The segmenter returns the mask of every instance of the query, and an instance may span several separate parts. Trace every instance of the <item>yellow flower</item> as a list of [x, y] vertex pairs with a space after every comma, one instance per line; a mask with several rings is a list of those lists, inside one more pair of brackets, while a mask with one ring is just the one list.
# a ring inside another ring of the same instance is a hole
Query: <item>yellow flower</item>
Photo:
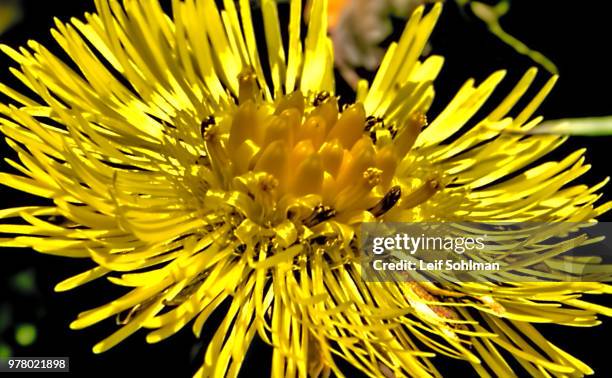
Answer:
[[503, 101], [481, 120], [473, 119], [505, 74], [500, 70], [478, 85], [469, 79], [443, 111], [428, 124], [425, 117], [434, 95], [433, 83], [444, 62], [438, 55], [419, 62], [420, 53], [441, 11], [441, 5], [416, 9], [398, 43], [391, 44], [373, 83], [360, 82], [354, 105], [335, 95], [332, 45], [326, 33], [326, 0], [313, 1], [305, 40], [301, 41], [301, 1], [291, 0], [287, 41], [283, 40], [276, 5], [272, 0], [261, 1], [267, 55], [261, 56], [248, 0], [225, 1], [221, 12], [212, 0], [173, 0], [171, 19], [154, 0], [96, 1], [97, 12], [67, 24], [57, 21], [53, 35], [71, 61], [69, 65], [34, 41], [22, 49], [1, 48], [21, 66], [11, 72], [34, 93], [26, 95], [0, 84], [0, 90], [15, 102], [0, 107], [2, 130], [20, 160], [9, 162], [20, 174], [0, 173], [4, 185], [49, 199], [48, 205], [0, 210], [3, 223], [3, 247], [30, 247], [42, 253], [92, 260], [93, 268], [55, 286], [61, 292], [103, 277], [127, 290], [125, 296], [79, 315], [70, 328], [81, 329], [116, 316], [119, 330], [94, 346], [94, 353], [104, 352], [143, 327], [151, 344], [161, 341], [188, 325], [199, 336], [209, 316], [224, 302], [229, 306], [207, 349], [198, 377], [236, 376], [253, 338], [257, 335], [273, 347], [272, 376], [303, 376], [340, 371], [333, 359], [340, 356], [370, 376], [437, 376], [431, 357], [436, 353], [468, 361], [480, 375], [513, 375], [500, 350], [509, 351], [532, 376], [589, 374], [589, 367], [544, 339], [531, 323], [551, 322], [574, 326], [596, 326], [598, 313], [610, 315], [609, 309], [580, 300], [580, 294], [611, 293], [610, 287], [600, 283], [468, 283], [448, 285], [429, 283], [377, 283], [362, 281], [355, 239], [361, 222], [406, 221], [588, 221], [609, 209], [611, 205], [594, 206], [603, 183], [592, 188], [566, 185], [588, 170], [580, 150], [561, 160], [523, 169], [566, 140], [555, 135], [522, 135], [542, 120], [532, 116], [557, 79], [553, 76], [525, 107], [517, 108], [537, 74], [530, 69]]

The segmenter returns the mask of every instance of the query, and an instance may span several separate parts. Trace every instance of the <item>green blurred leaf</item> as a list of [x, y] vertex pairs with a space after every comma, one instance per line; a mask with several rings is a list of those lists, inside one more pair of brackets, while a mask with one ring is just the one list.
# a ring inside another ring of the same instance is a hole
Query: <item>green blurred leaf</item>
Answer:
[[20, 272], [11, 277], [10, 282], [11, 287], [18, 292], [22, 294], [32, 294], [36, 292], [35, 274], [33, 269], [29, 269]]
[[10, 346], [4, 343], [0, 343], [0, 358], [7, 358], [12, 357], [12, 350]]
[[524, 132], [527, 134], [547, 134], [562, 135], [585, 136], [605, 136], [612, 135], [612, 116], [605, 117], [595, 117], [585, 118], [565, 119], [545, 121], [531, 130]]
[[37, 330], [35, 326], [31, 324], [27, 323], [23, 323], [16, 326], [15, 333], [15, 339], [17, 343], [21, 346], [28, 346], [34, 343], [36, 339], [37, 335]]

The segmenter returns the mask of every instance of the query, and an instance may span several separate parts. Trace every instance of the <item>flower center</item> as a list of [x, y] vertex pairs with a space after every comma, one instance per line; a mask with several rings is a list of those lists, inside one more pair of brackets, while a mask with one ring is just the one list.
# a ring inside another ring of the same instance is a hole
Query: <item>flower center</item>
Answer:
[[239, 76], [240, 86], [237, 104], [228, 112], [219, 117], [206, 119], [202, 124], [206, 151], [223, 189], [242, 192], [257, 203], [261, 220], [282, 221], [289, 216], [300, 217], [302, 224], [313, 224], [340, 214], [369, 211], [375, 216], [380, 216], [393, 207], [401, 195], [401, 190], [394, 183], [394, 177], [400, 160], [412, 146], [422, 125], [419, 120], [412, 127], [404, 125], [400, 130], [394, 125], [386, 125], [383, 119], [366, 115], [363, 104], [358, 102], [340, 109], [337, 98], [326, 92], [306, 96], [299, 90], [269, 102], [263, 100], [253, 74], [247, 71]]

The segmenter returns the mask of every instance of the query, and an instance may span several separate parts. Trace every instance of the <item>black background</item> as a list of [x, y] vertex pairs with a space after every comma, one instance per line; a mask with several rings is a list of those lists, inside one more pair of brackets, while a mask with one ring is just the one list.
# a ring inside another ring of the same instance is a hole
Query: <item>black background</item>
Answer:
[[[80, 272], [89, 266], [87, 262], [42, 255], [26, 250], [0, 250], [0, 296], [9, 295], [0, 301], [12, 303], [14, 322], [34, 322], [38, 328], [38, 337], [34, 344], [26, 348], [14, 347], [14, 356], [70, 356], [72, 376], [88, 376], [95, 374], [125, 376], [129, 374], [182, 377], [195, 373], [203, 358], [202, 344], [212, 335], [207, 334], [202, 342], [195, 339], [188, 328], [158, 345], [145, 345], [143, 333], [138, 333], [103, 355], [93, 355], [90, 347], [113, 331], [114, 320], [80, 331], [70, 331], [68, 325], [78, 312], [100, 305], [117, 296], [120, 292], [110, 285], [91, 284], [67, 293], [54, 293], [52, 288], [58, 281]], [[612, 84], [611, 61], [608, 55], [612, 26], [602, 0], [580, 1], [513, 1], [511, 11], [501, 22], [512, 34], [543, 53], [558, 65], [562, 78], [539, 112], [549, 119], [612, 114], [610, 91]], [[481, 80], [497, 69], [508, 68], [508, 75], [499, 92], [511, 87], [532, 63], [529, 59], [520, 56], [487, 32], [484, 24], [469, 14], [461, 12], [454, 3], [448, 2], [431, 41], [433, 52], [446, 57], [445, 67], [436, 84], [437, 98], [430, 114], [436, 114], [469, 76]], [[48, 33], [54, 16], [63, 21], [94, 9], [90, 1], [47, 1], [24, 0], [26, 15], [24, 21], [0, 37], [0, 41], [13, 47], [24, 45], [29, 38], [43, 43], [55, 52], [60, 51]], [[612, 335], [612, 319], [596, 328], [574, 328], [551, 325], [539, 327], [551, 341], [583, 360], [596, 370], [596, 376], [612, 376], [608, 350], [604, 344]], [[594, 164], [593, 169], [580, 180], [592, 185], [610, 174], [610, 137], [595, 138], [573, 138], [551, 156], [556, 159], [580, 147], [588, 147], [588, 161]], [[242, 376], [269, 376], [270, 352], [261, 342], [255, 342], [243, 366]], [[36, 271], [37, 294], [25, 296], [8, 289], [9, 276], [26, 268]], [[32, 199], [26, 195], [3, 188], [1, 208], [27, 203]], [[472, 371], [463, 364], [448, 363], [442, 358], [435, 359], [449, 376], [473, 376]], [[8, 72], [9, 60], [3, 55], [0, 59], [1, 82], [14, 84]], [[11, 344], [12, 334], [10, 329], [0, 336]], [[542, 84], [549, 75], [542, 69], [539, 79]], [[599, 303], [612, 303], [609, 299], [597, 298]], [[210, 324], [221, 318], [222, 313], [217, 313]], [[358, 376], [357, 372], [348, 371], [348, 376]], [[603, 215], [602, 220], [609, 221], [611, 215]], [[10, 154], [3, 145], [3, 156]]]

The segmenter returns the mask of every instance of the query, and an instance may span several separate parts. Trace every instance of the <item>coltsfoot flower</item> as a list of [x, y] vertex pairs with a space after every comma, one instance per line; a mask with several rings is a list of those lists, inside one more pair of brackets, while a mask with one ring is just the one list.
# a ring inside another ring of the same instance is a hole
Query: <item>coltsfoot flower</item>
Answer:
[[224, 302], [229, 306], [208, 347], [197, 376], [236, 376], [252, 339], [258, 336], [273, 347], [272, 376], [342, 375], [333, 358], [343, 358], [370, 376], [438, 376], [431, 359], [436, 353], [469, 362], [480, 376], [515, 374], [501, 351], [507, 351], [533, 376], [589, 374], [589, 367], [545, 339], [531, 323], [589, 326], [598, 324], [597, 313], [610, 314], [609, 309], [580, 300], [580, 294], [611, 293], [610, 287], [600, 283], [374, 283], [361, 280], [356, 235], [362, 222], [405, 221], [589, 221], [609, 209], [611, 204], [595, 205], [602, 184], [592, 187], [567, 185], [588, 170], [582, 149], [557, 162], [546, 162], [524, 170], [563, 142], [565, 137], [507, 132], [534, 129], [542, 118], [532, 116], [557, 79], [553, 76], [524, 107], [516, 108], [537, 76], [535, 68], [528, 71], [509, 94], [482, 119], [473, 119], [505, 74], [497, 71], [481, 83], [469, 79], [440, 114], [427, 114], [434, 95], [433, 83], [444, 62], [438, 55], [419, 62], [420, 54], [441, 10], [440, 4], [415, 10], [399, 42], [391, 45], [372, 84], [360, 81], [354, 104], [334, 93], [333, 52], [326, 30], [326, 1], [313, 1], [305, 41], [302, 37], [302, 2], [291, 0], [288, 33], [282, 33], [275, 2], [262, 1], [266, 54], [255, 35], [249, 0], [225, 1], [221, 12], [212, 0], [173, 1], [171, 18], [155, 0], [96, 1], [97, 12], [66, 24], [58, 21], [52, 34], [71, 60], [68, 64], [35, 41], [18, 50], [1, 48], [20, 65], [11, 72], [33, 92], [25, 95], [2, 84], [0, 90], [15, 102], [0, 106], [2, 130], [19, 159], [9, 163], [20, 173], [1, 173], [2, 184], [49, 199], [48, 205], [1, 210], [3, 246], [32, 248], [42, 253], [92, 260], [92, 269], [57, 284], [56, 291], [65, 291], [103, 277], [127, 290], [125, 296], [80, 314], [70, 327], [78, 330], [116, 316], [118, 330], [92, 348], [101, 354], [142, 328], [148, 330], [146, 341], [155, 344], [188, 325], [199, 336], [210, 315]]

